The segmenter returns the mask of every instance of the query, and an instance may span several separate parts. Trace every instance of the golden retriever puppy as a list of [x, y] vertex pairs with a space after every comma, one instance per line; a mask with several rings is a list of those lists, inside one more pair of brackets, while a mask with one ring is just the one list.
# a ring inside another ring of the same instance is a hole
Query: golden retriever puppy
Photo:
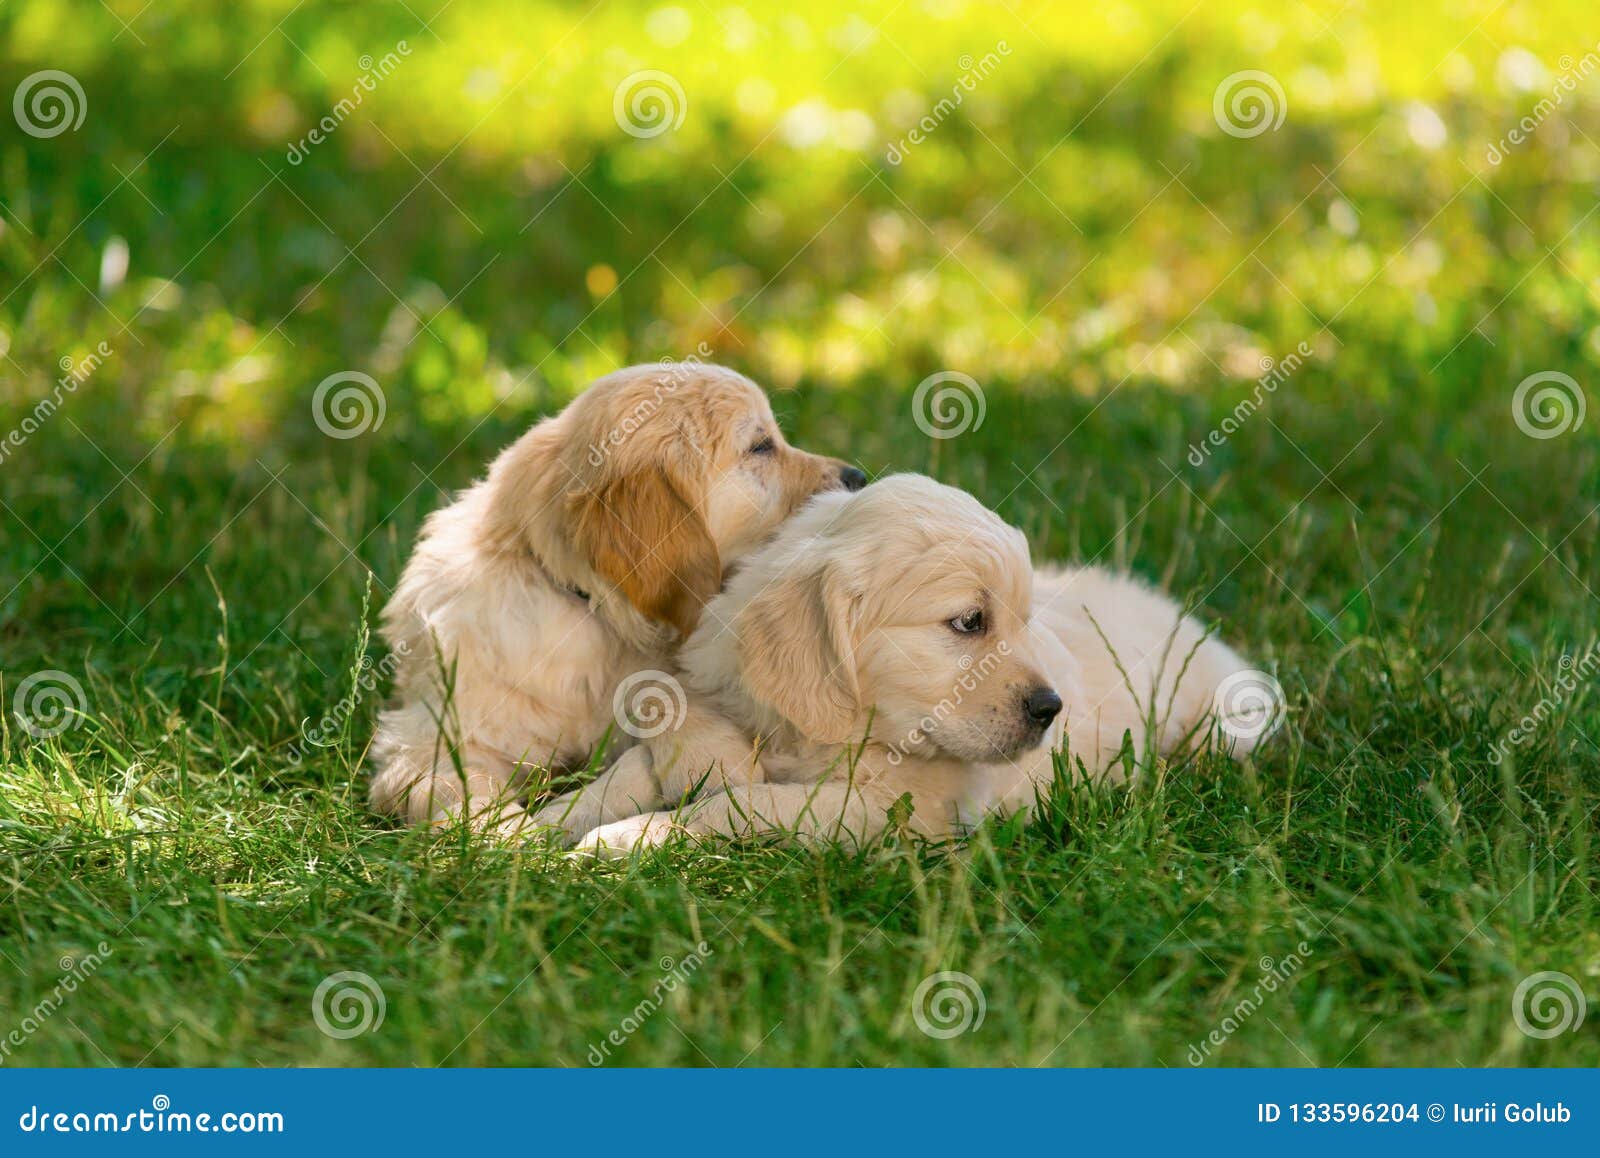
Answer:
[[1138, 763], [1211, 738], [1218, 685], [1247, 665], [1168, 598], [1129, 578], [1092, 568], [1032, 570], [1025, 538], [966, 493], [912, 474], [883, 479], [854, 495], [820, 495], [740, 569], [677, 657], [692, 701], [681, 728], [636, 750], [594, 789], [611, 807], [674, 805], [716, 759], [725, 766], [717, 787], [675, 813], [658, 811], [601, 824], [582, 840], [581, 849], [616, 851], [659, 842], [675, 829], [704, 834], [786, 833], [805, 839], [866, 841], [884, 829], [892, 805], [909, 794], [912, 829], [932, 839], [956, 835], [988, 813], [1025, 809], [1052, 776], [1051, 749], [1062, 746], [1092, 774], [1120, 777], [1125, 736]]
[[843, 462], [800, 451], [784, 442], [762, 389], [733, 370], [695, 362], [634, 366], [598, 379], [558, 415], [541, 422], [496, 458], [487, 475], [429, 518], [384, 615], [384, 636], [401, 661], [396, 677], [397, 704], [380, 716], [370, 797], [376, 809], [420, 823], [446, 820], [463, 812], [476, 828], [515, 832], [526, 815], [517, 800], [531, 767], [558, 768], [583, 761], [613, 721], [612, 692], [629, 673], [662, 666], [722, 584], [724, 572], [816, 492], [864, 485], [865, 474]]

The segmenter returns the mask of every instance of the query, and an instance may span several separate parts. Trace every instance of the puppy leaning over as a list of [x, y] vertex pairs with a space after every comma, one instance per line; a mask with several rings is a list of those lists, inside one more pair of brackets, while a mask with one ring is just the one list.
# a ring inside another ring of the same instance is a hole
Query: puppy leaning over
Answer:
[[664, 665], [672, 647], [695, 626], [704, 603], [722, 586], [724, 568], [745, 555], [815, 492], [863, 486], [866, 476], [844, 462], [799, 451], [785, 443], [761, 388], [738, 373], [709, 364], [683, 363], [630, 367], [599, 379], [557, 416], [544, 420], [496, 458], [486, 477], [429, 517], [384, 616], [384, 636], [401, 660], [396, 679], [397, 704], [382, 714], [374, 746], [376, 767], [370, 793], [374, 807], [417, 823], [446, 820], [463, 812], [477, 829], [515, 833], [526, 816], [517, 798], [533, 765], [560, 767], [583, 761], [610, 724], [613, 688], [628, 673]]
[[[813, 840], [868, 840], [883, 829], [890, 805], [909, 792], [914, 829], [933, 839], [956, 835], [988, 813], [1026, 809], [1052, 775], [1051, 749], [1062, 746], [1093, 775], [1119, 777], [1125, 734], [1137, 759], [1214, 742], [1214, 693], [1225, 678], [1248, 665], [1166, 597], [1130, 578], [1095, 569], [1031, 568], [1025, 538], [964, 492], [910, 474], [883, 479], [855, 495], [820, 495], [750, 559], [717, 598], [678, 656], [692, 704], [683, 726], [632, 752], [589, 790], [617, 806], [630, 797], [646, 808], [678, 803], [715, 760], [722, 777], [677, 812], [645, 812], [590, 831], [580, 847], [613, 850], [658, 843], [675, 829], [704, 834], [782, 832]], [[742, 736], [758, 739], [759, 759]]]

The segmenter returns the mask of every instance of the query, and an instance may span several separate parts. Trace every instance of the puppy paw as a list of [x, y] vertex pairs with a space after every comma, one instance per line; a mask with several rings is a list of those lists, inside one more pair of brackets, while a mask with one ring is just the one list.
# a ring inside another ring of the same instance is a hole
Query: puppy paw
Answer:
[[[466, 826], [476, 840], [484, 844], [512, 846], [524, 843], [535, 831], [526, 812], [519, 804], [509, 803], [502, 805], [482, 805], [465, 819]], [[428, 822], [430, 827], [440, 832], [458, 829], [463, 823], [462, 808], [443, 809]]]
[[668, 813], [650, 813], [605, 825], [592, 829], [576, 846], [572, 855], [612, 858], [624, 857], [635, 850], [659, 846], [676, 830]]
[[555, 847], [570, 848], [582, 834], [595, 826], [595, 821], [581, 814], [587, 810], [573, 807], [569, 802], [558, 801], [530, 813], [523, 826], [530, 840]]

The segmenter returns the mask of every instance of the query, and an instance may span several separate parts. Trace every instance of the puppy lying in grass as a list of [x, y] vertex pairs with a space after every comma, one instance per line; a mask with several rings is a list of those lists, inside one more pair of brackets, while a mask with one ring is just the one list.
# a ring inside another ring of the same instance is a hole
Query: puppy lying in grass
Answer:
[[519, 798], [531, 768], [580, 765], [613, 723], [612, 692], [629, 673], [666, 665], [670, 651], [696, 625], [703, 603], [720, 589], [724, 567], [747, 553], [815, 492], [865, 484], [865, 474], [843, 462], [800, 451], [784, 442], [764, 393], [752, 381], [724, 367], [685, 362], [631, 367], [600, 378], [558, 415], [538, 424], [497, 458], [486, 476], [428, 519], [384, 616], [384, 636], [402, 660], [396, 679], [397, 704], [382, 714], [374, 744], [376, 768], [369, 795], [375, 808], [419, 823], [447, 821], [463, 813], [475, 828], [514, 836], [527, 818]]
[[[1155, 756], [1217, 741], [1214, 702], [1219, 685], [1248, 666], [1163, 594], [1099, 568], [1032, 568], [1025, 538], [969, 495], [920, 476], [899, 474], [854, 494], [817, 497], [746, 563], [707, 610], [677, 658], [690, 705], [680, 726], [627, 753], [606, 776], [547, 807], [538, 819], [584, 835], [579, 848], [615, 852], [660, 842], [673, 832], [734, 835], [779, 832], [805, 839], [865, 842], [882, 832], [894, 803], [909, 794], [911, 829], [934, 840], [958, 834], [988, 814], [1027, 808], [1052, 777], [1051, 749], [1062, 747], [1092, 776], [1122, 779], [1124, 744], [1130, 743], [1136, 769]], [[1231, 745], [1237, 755], [1255, 745], [1248, 737]]]

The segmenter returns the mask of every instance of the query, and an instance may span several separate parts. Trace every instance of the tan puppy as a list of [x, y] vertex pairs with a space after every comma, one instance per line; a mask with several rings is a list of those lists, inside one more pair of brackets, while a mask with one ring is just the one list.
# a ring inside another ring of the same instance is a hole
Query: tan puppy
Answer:
[[[678, 656], [692, 704], [682, 727], [635, 751], [592, 791], [608, 803], [598, 810], [575, 801], [584, 819], [613, 820], [589, 833], [580, 847], [615, 850], [659, 842], [675, 828], [700, 833], [786, 832], [803, 838], [867, 840], [882, 830], [890, 806], [909, 793], [914, 830], [933, 838], [952, 836], [987, 814], [1026, 808], [1052, 775], [1050, 749], [1062, 745], [1094, 775], [1122, 775], [1116, 758], [1127, 734], [1137, 761], [1211, 739], [1217, 686], [1247, 665], [1167, 598], [1130, 579], [1094, 569], [1031, 569], [1024, 537], [965, 493], [914, 475], [881, 480], [856, 495], [820, 495], [749, 561], [716, 600]], [[674, 805], [715, 760], [722, 774], [683, 810], [613, 819], [624, 807]], [[759, 764], [741, 733], [760, 738]]]
[[520, 794], [530, 766], [560, 767], [583, 761], [613, 721], [612, 690], [631, 672], [664, 666], [673, 646], [696, 625], [703, 603], [718, 591], [725, 567], [747, 553], [815, 492], [864, 484], [864, 474], [842, 462], [802, 452], [784, 442], [763, 392], [749, 379], [722, 367], [687, 362], [633, 367], [600, 378], [558, 415], [540, 423], [495, 459], [486, 477], [429, 517], [384, 616], [384, 636], [402, 660], [395, 679], [399, 703], [380, 717], [370, 798], [377, 809], [418, 822], [445, 820], [465, 810], [474, 827], [516, 831], [523, 818]]

